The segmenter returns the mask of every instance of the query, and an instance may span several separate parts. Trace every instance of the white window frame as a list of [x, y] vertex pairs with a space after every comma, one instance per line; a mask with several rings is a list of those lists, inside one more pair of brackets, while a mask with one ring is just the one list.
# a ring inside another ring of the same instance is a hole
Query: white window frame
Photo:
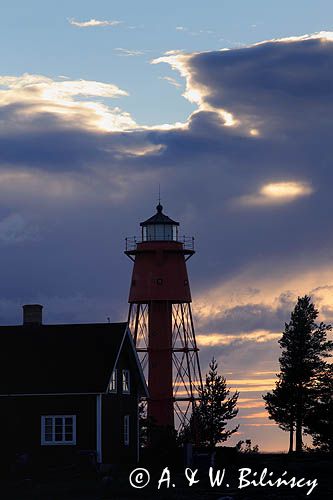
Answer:
[[118, 370], [116, 369], [114, 369], [111, 375], [111, 378], [109, 384], [109, 392], [113, 393], [117, 393], [117, 388]]
[[[41, 415], [41, 446], [67, 445], [76, 445], [76, 415]], [[55, 418], [62, 418], [62, 440], [55, 440]], [[72, 418], [72, 440], [65, 440], [65, 418]], [[46, 419], [52, 419], [52, 441], [46, 440], [46, 433], [45, 435], [46, 427]]]
[[122, 393], [125, 394], [130, 394], [130, 370], [126, 369], [123, 369], [122, 372]]
[[130, 442], [130, 415], [125, 415], [124, 418], [124, 446], [129, 446]]

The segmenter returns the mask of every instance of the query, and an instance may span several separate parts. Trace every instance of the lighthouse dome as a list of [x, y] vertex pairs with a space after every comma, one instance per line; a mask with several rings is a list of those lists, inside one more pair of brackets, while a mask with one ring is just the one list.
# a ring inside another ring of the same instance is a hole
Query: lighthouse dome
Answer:
[[151, 217], [145, 221], [140, 223], [140, 225], [142, 228], [142, 237], [143, 241], [178, 241], [178, 229], [179, 223], [173, 220], [163, 213], [163, 206], [159, 203], [156, 208], [156, 213]]

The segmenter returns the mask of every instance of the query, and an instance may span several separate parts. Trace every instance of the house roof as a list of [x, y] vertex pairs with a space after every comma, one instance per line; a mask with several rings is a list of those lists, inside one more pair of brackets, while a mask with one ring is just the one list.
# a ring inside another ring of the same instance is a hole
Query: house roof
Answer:
[[[78, 393], [104, 393], [107, 389], [109, 380], [123, 346], [126, 336], [130, 336], [126, 323], [93, 323], [85, 324], [41, 325], [0, 326], [0, 394], [4, 395], [17, 394], [55, 394]], [[137, 363], [136, 353], [132, 342], [126, 343], [133, 352], [134, 357]], [[138, 369], [141, 378], [140, 366]]]

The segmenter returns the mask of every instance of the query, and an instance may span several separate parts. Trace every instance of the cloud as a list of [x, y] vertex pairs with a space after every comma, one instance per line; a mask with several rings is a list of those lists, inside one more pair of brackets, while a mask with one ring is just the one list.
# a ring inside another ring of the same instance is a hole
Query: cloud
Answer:
[[255, 398], [240, 398], [239, 396], [238, 401], [238, 408], [247, 409], [259, 408], [263, 408], [264, 406], [264, 402], [263, 400], [259, 400]]
[[267, 418], [267, 412], [265, 411], [261, 412], [259, 412], [248, 415], [241, 417], [244, 419], [250, 419]]
[[[260, 427], [258, 428], [265, 427], [277, 427], [275, 423], [248, 423], [246, 424], [242, 423], [242, 426], [253, 427]], [[273, 449], [276, 453], [276, 449], [272, 448], [272, 451]], [[266, 451], [268, 451], [267, 448]], [[281, 451], [283, 451], [282, 448]], [[281, 444], [280, 445], [281, 447]]]
[[131, 57], [135, 57], [139, 56], [144, 55], [144, 52], [140, 50], [134, 50], [123, 48], [116, 48], [114, 49], [113, 50], [118, 53], [117, 54], [118, 56]]
[[206, 35], [214, 35], [215, 33], [215, 31], [210, 29], [202, 29], [195, 31], [183, 26], [176, 26], [176, 30], [180, 32], [184, 32], [187, 33], [192, 36], [197, 36], [205, 34]]
[[248, 206], [253, 206], [278, 205], [292, 202], [304, 196], [307, 196], [313, 193], [313, 188], [307, 183], [291, 181], [287, 182], [271, 182], [262, 186], [255, 195], [245, 195], [234, 201], [236, 205], [238, 204]]
[[8, 118], [10, 118], [7, 128], [13, 126], [16, 130], [28, 123], [30, 132], [33, 128], [33, 123], [37, 123], [37, 119], [44, 119], [48, 117], [51, 121], [58, 121], [63, 127], [71, 120], [77, 120], [77, 127], [94, 130], [98, 129], [105, 130], [123, 130], [135, 126], [135, 122], [128, 113], [117, 107], [111, 108], [101, 102], [95, 100], [87, 99], [88, 97], [109, 98], [116, 98], [127, 96], [127, 92], [115, 85], [95, 81], [79, 80], [56, 80], [40, 75], [24, 74], [20, 76], [0, 76], [0, 105], [3, 113], [7, 111]]
[[204, 334], [206, 333], [201, 333], [197, 336], [197, 340], [200, 345], [204, 347], [209, 346], [216, 346], [229, 345], [235, 341], [238, 343], [252, 341], [260, 343], [270, 341], [281, 338], [281, 333], [279, 332], [276, 333], [268, 331], [255, 330], [250, 333], [238, 332], [236, 334], [232, 335], [225, 333], [212, 333]]
[[18, 102], [25, 97], [27, 102], [33, 102], [37, 99], [50, 100], [58, 100], [61, 102], [67, 98], [78, 96], [90, 96], [112, 98], [126, 96], [129, 94], [115, 85], [95, 81], [79, 80], [69, 80], [69, 79], [57, 81], [42, 75], [34, 75], [26, 73], [20, 76], [0, 76], [1, 95], [1, 105], [8, 104], [12, 102]]
[[58, 82], [48, 77], [41, 75], [35, 75], [26, 73], [21, 76], [0, 76], [0, 84], [7, 93], [6, 88], [10, 90], [15, 89], [15, 91], [27, 91], [29, 97], [33, 99], [35, 93], [40, 93], [43, 97], [54, 96], [73, 96], [77, 95], [111, 97], [118, 97], [128, 94], [124, 91], [120, 89], [115, 85], [93, 81], [81, 80], [71, 81], [66, 77], [61, 77], [68, 80]]
[[182, 87], [182, 85], [175, 79], [171, 77], [165, 76], [163, 77], [159, 77], [159, 79], [167, 81], [169, 84], [178, 88]]
[[[214, 109], [218, 111], [224, 110], [233, 114], [243, 126], [237, 128], [249, 132], [254, 129], [261, 134], [271, 134], [274, 130], [285, 137], [291, 128], [296, 132], [299, 126], [303, 132], [309, 122], [303, 119], [312, 113], [312, 106], [303, 108], [303, 99], [316, 100], [316, 88], [327, 83], [327, 70], [323, 67], [316, 80], [310, 81], [304, 63], [303, 56], [314, 62], [320, 58], [329, 58], [331, 37], [330, 33], [320, 33], [315, 35], [263, 42], [246, 48], [191, 54], [169, 54], [154, 61], [154, 63], [166, 62], [187, 78], [187, 90], [184, 96], [195, 96], [201, 110]], [[247, 64], [249, 72], [245, 78], [238, 78]], [[267, 65], [268, 56], [273, 57]]]
[[301, 196], [307, 195], [312, 193], [312, 190], [308, 185], [297, 182], [282, 182], [280, 183], [270, 183], [265, 185], [261, 188], [260, 193], [262, 196], [271, 200], [286, 200], [293, 199], [297, 198]]
[[87, 21], [77, 21], [74, 19], [70, 19], [68, 20], [71, 25], [81, 28], [94, 27], [95, 27], [116, 26], [123, 23], [121, 22], [123, 21], [111, 20], [98, 20], [91, 18], [93, 19], [91, 19]]

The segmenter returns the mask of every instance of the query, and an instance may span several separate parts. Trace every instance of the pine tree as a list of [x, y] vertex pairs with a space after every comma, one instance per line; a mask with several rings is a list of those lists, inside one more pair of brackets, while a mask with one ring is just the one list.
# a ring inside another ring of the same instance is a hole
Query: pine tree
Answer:
[[293, 452], [294, 444], [294, 435], [296, 411], [295, 403], [292, 399], [292, 387], [288, 386], [288, 384], [280, 380], [276, 382], [276, 387], [272, 392], [262, 396], [265, 401], [265, 407], [269, 414], [269, 418], [276, 422], [282, 430], [289, 432], [289, 453]]
[[236, 432], [239, 426], [231, 430], [226, 429], [227, 423], [237, 415], [238, 411], [236, 407], [239, 394], [237, 391], [229, 397], [230, 391], [227, 387], [225, 377], [219, 375], [217, 370], [218, 365], [214, 357], [209, 365], [210, 370], [206, 377], [205, 384], [199, 394], [200, 402], [192, 417], [192, 427], [201, 444], [214, 448], [217, 443], [225, 441], [234, 433]]
[[310, 297], [306, 295], [303, 297], [299, 297], [296, 305], [292, 313], [290, 322], [285, 324], [285, 329], [279, 343], [282, 349], [282, 353], [279, 359], [280, 365], [280, 372], [274, 393], [268, 393], [264, 398], [271, 418], [281, 425], [288, 427], [288, 418], [292, 418], [289, 414], [292, 409], [296, 432], [296, 451], [302, 451], [302, 439], [304, 420], [310, 407], [311, 393], [320, 373], [324, 371], [327, 365], [324, 359], [330, 356], [330, 352], [333, 348], [333, 342], [327, 341], [327, 333], [332, 327], [323, 323], [315, 324], [319, 313], [311, 301]]
[[320, 375], [313, 389], [309, 410], [305, 418], [305, 432], [311, 435], [314, 446], [323, 451], [333, 453], [333, 365], [329, 365]]

